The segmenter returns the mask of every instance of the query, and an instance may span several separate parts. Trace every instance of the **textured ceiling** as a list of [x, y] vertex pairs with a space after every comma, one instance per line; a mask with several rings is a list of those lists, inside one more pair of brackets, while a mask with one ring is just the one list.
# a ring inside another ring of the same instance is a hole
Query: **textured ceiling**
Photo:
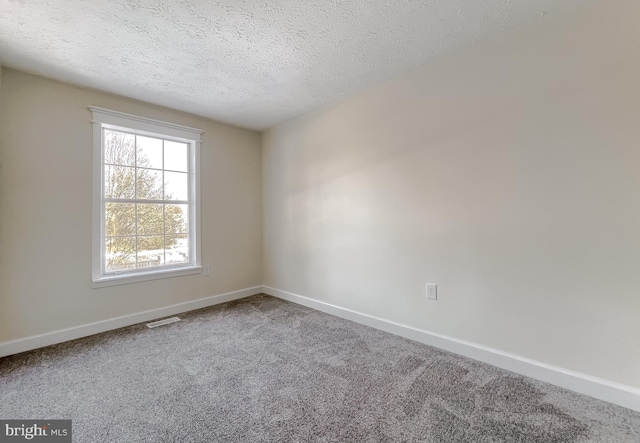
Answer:
[[555, 9], [571, 7], [586, 0], [223, 0], [0, 0], [0, 62], [6, 66], [198, 114], [252, 129], [263, 129], [343, 98], [428, 62], [438, 56], [531, 21]]

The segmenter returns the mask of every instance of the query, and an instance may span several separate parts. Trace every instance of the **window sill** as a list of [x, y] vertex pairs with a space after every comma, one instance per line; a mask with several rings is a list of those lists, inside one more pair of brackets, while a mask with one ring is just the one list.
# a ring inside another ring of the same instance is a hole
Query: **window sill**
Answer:
[[142, 273], [130, 274], [125, 274], [105, 276], [98, 278], [94, 278], [92, 284], [92, 288], [97, 288], [147, 281], [175, 277], [201, 273], [202, 267], [198, 265], [171, 269], [166, 269]]

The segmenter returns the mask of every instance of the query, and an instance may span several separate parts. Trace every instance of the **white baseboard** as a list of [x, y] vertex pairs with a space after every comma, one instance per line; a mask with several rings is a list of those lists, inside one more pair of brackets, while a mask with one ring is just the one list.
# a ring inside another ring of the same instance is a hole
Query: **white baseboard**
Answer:
[[640, 389], [635, 388], [551, 365], [484, 346], [464, 341], [379, 318], [299, 295], [263, 285], [263, 293], [302, 305], [384, 331], [470, 358], [519, 374], [529, 377], [608, 402], [640, 412]]
[[473, 359], [570, 390], [640, 412], [640, 389], [635, 388], [544, 363], [498, 350], [379, 318], [289, 292], [266, 286], [256, 286], [164, 307], [20, 339], [0, 343], [0, 357], [6, 356], [92, 335], [123, 327], [243, 298], [260, 293], [264, 293], [381, 330]]
[[230, 292], [150, 310], [69, 328], [0, 343], [0, 357], [6, 356], [92, 335], [103, 332], [152, 320], [214, 305], [262, 293], [262, 286], [252, 287]]

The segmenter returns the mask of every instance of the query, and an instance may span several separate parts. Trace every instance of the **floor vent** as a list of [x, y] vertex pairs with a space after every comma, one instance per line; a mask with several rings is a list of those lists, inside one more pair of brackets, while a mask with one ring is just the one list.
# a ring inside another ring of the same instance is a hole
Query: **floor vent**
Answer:
[[180, 318], [176, 317], [173, 317], [169, 318], [153, 322], [152, 322], [145, 325], [149, 328], [153, 328], [164, 325], [180, 321]]

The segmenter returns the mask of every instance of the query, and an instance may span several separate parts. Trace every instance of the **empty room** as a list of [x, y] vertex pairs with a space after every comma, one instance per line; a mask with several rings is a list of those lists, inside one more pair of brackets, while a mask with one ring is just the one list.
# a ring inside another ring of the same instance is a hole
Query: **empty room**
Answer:
[[308, 0], [0, 0], [0, 442], [514, 442], [527, 443], [640, 442], [640, 3], [636, 0]]

